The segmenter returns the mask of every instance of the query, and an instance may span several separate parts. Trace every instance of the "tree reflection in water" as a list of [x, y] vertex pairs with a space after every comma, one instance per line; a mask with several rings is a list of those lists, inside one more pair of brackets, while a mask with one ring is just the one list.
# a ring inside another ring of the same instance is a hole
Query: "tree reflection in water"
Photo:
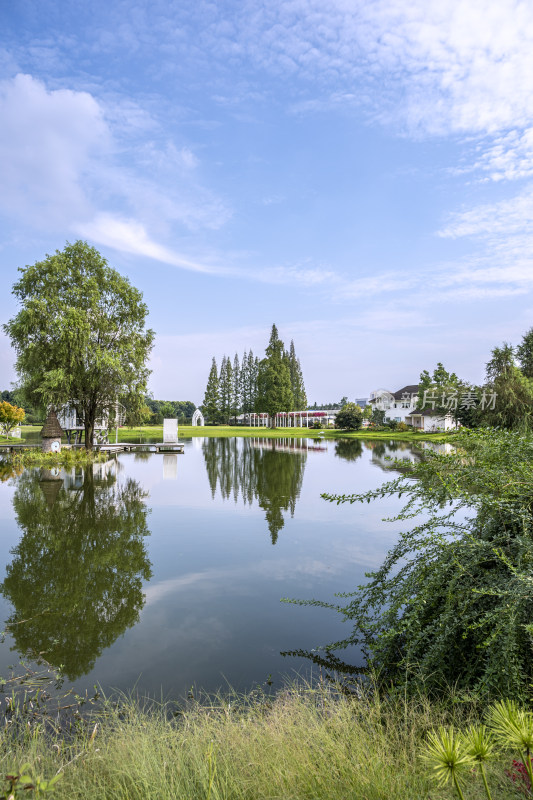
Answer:
[[223, 499], [233, 498], [236, 503], [240, 497], [247, 506], [256, 501], [264, 512], [273, 545], [277, 542], [279, 532], [284, 526], [284, 511], [293, 516], [302, 485], [307, 456], [307, 440], [295, 439], [267, 439], [207, 438], [202, 444], [207, 473], [213, 497], [218, 486]]
[[142, 586], [152, 575], [144, 540], [148, 534], [146, 496], [136, 481], [128, 479], [120, 486], [113, 471], [101, 469], [109, 465], [96, 464], [59, 476], [52, 475], [49, 470], [28, 470], [19, 478], [13, 501], [17, 521], [23, 533], [0, 589], [15, 609], [6, 623], [20, 653], [42, 653], [48, 662], [55, 666], [62, 665], [63, 672], [72, 680], [91, 670], [97, 657], [123, 633], [138, 621], [144, 602]]
[[335, 456], [348, 461], [355, 461], [361, 457], [363, 452], [362, 441], [359, 439], [341, 439], [335, 442]]

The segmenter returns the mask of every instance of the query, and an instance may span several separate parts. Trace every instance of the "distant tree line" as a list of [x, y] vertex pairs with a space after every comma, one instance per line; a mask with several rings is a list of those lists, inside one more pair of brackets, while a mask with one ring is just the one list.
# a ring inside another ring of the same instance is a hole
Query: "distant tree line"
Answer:
[[144, 420], [147, 424], [162, 425], [164, 418], [172, 418], [183, 424], [184, 422], [189, 421], [194, 413], [196, 406], [192, 401], [172, 401], [156, 400], [149, 396], [145, 397], [145, 405]]
[[280, 338], [276, 325], [273, 325], [269, 342], [263, 359], [257, 358], [251, 349], [244, 352], [241, 361], [236, 353], [233, 359], [224, 355], [219, 369], [215, 357], [213, 357], [202, 406], [203, 413], [210, 424], [229, 423], [230, 419], [240, 414], [253, 413], [267, 413], [272, 417], [280, 411], [303, 410], [307, 408], [307, 399], [301, 366], [292, 340], [288, 351]]
[[336, 402], [323, 403], [319, 404], [316, 401], [314, 404], [310, 404], [308, 407], [309, 410], [339, 410], [343, 408], [349, 401], [347, 396], [343, 396], [340, 401]]
[[18, 390], [14, 389], [15, 390], [3, 390], [0, 395], [1, 401], [22, 408], [25, 412], [25, 416], [24, 420], [25, 424], [35, 424], [40, 422], [44, 422], [45, 415], [43, 410], [34, 407], [24, 400], [22, 393]]
[[516, 346], [506, 343], [494, 348], [486, 365], [486, 379], [483, 385], [475, 385], [461, 379], [454, 373], [448, 372], [440, 361], [432, 374], [425, 370], [421, 373], [418, 397], [418, 409], [429, 409], [437, 414], [451, 413], [458, 422], [467, 427], [493, 427], [526, 431], [533, 431], [533, 327], [524, 334], [520, 344]]

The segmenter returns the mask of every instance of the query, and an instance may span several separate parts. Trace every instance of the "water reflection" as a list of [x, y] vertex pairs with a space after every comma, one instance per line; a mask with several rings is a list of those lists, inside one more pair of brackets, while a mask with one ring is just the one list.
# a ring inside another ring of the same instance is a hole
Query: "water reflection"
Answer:
[[232, 497], [236, 503], [240, 497], [244, 505], [252, 505], [255, 500], [264, 511], [272, 543], [276, 544], [279, 532], [284, 526], [284, 511], [293, 516], [302, 485], [308, 449], [327, 451], [321, 443], [308, 445], [303, 439], [274, 440], [262, 439], [222, 439], [206, 438], [202, 446], [209, 483], [214, 497], [218, 488], [224, 500]]
[[348, 440], [347, 438], [343, 440], [338, 440], [335, 444], [335, 456], [348, 461], [355, 461], [360, 458], [363, 452], [363, 445], [361, 440], [357, 439]]
[[133, 479], [117, 480], [116, 461], [73, 470], [28, 470], [18, 479], [13, 501], [16, 520], [23, 533], [19, 543], [12, 551], [13, 559], [6, 569], [6, 576], [0, 590], [15, 608], [7, 622], [17, 650], [22, 653], [42, 653], [53, 666], [63, 665], [63, 671], [71, 680], [91, 670], [97, 657], [125, 631], [137, 622], [144, 603], [142, 584], [152, 576], [144, 539], [148, 535], [146, 494]]

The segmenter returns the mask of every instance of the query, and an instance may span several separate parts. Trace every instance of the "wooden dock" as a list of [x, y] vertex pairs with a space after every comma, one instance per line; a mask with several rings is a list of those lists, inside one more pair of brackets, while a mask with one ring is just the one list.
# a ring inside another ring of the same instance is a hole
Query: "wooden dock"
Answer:
[[[101, 452], [114, 453], [136, 451], [141, 451], [163, 453], [173, 453], [184, 454], [184, 442], [164, 443], [153, 443], [149, 442], [143, 443], [120, 443], [110, 443], [94, 444], [93, 450]], [[41, 443], [0, 443], [0, 453], [6, 453], [15, 452], [26, 449], [41, 449]], [[84, 444], [63, 444], [61, 449], [80, 449], [84, 448]]]
[[95, 445], [95, 449], [97, 449], [101, 452], [126, 452], [138, 450], [142, 450], [151, 452], [166, 453], [175, 453], [184, 454], [184, 443], [180, 442], [170, 443], [150, 443], [124, 443]]

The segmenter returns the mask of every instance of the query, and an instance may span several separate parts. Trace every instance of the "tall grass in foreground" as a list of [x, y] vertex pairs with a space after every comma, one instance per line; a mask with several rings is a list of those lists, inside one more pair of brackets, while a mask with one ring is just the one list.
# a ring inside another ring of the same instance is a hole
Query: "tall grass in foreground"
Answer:
[[[435, 789], [419, 752], [428, 732], [440, 725], [464, 725], [475, 720], [475, 714], [459, 704], [448, 704], [446, 709], [431, 704], [427, 699], [383, 701], [376, 695], [351, 698], [337, 694], [333, 688], [293, 686], [270, 698], [258, 693], [244, 697], [230, 696], [190, 703], [186, 709], [172, 715], [169, 706], [151, 703], [143, 707], [129, 699], [110, 705], [72, 739], [47, 737], [39, 727], [15, 738], [6, 733], [2, 743], [1, 770], [5, 773], [21, 763], [28, 763], [31, 774], [49, 779], [59, 772], [63, 777], [55, 784], [53, 798], [113, 800], [156, 800], [245, 798], [250, 800], [260, 798], [394, 800], [442, 799], [454, 797], [452, 787]], [[493, 800], [523, 796], [505, 773], [511, 758], [491, 761], [486, 768], [491, 784]], [[470, 800], [485, 796], [479, 775], [467, 774], [463, 780]]]

